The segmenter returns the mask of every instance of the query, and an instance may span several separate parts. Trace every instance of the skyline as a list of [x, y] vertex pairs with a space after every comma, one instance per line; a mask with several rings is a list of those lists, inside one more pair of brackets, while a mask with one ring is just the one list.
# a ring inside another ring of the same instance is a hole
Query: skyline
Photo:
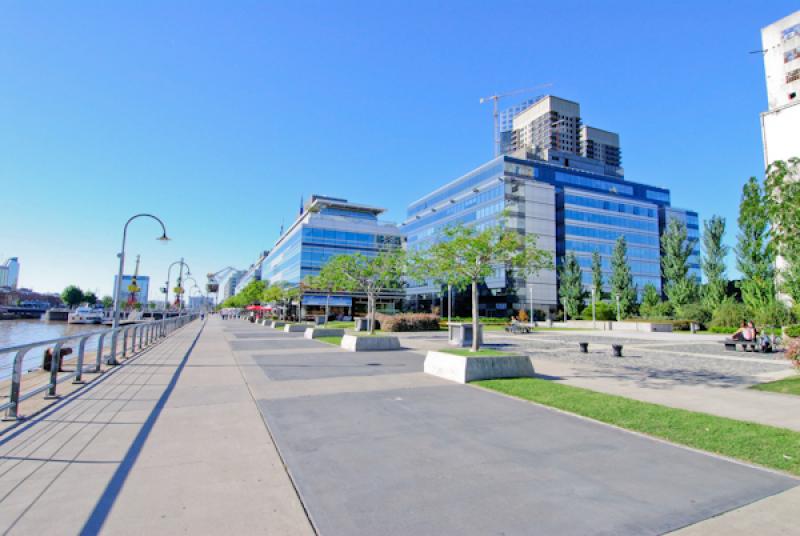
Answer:
[[[620, 2], [609, 6], [585, 5], [596, 12], [565, 32], [563, 25], [533, 27], [544, 42], [557, 43], [541, 56], [527, 56], [524, 42], [507, 54], [508, 44], [488, 39], [505, 33], [485, 24], [484, 11], [466, 3], [428, 7], [423, 21], [412, 7], [319, 6], [315, 11], [248, 3], [222, 8], [203, 3], [190, 12], [153, 4], [148, 8], [51, 6], [46, 12], [19, 4], [9, 7], [0, 25], [0, 68], [10, 76], [0, 91], [3, 124], [15, 126], [0, 132], [0, 182], [10, 187], [0, 242], [0, 255], [20, 257], [20, 285], [42, 292], [59, 292], [69, 283], [110, 295], [124, 221], [137, 212], [153, 212], [165, 221], [172, 243], [156, 244], [156, 224], [134, 222], [129, 231], [127, 259], [142, 254], [142, 273], [162, 285], [168, 263], [185, 256], [201, 286], [207, 273], [232, 265], [245, 270], [295, 218], [298, 199], [316, 193], [388, 208], [388, 220], [404, 221], [406, 206], [432, 189], [458, 177], [493, 157], [491, 107], [478, 104], [479, 97], [551, 81], [548, 93], [580, 102], [587, 114], [583, 122], [620, 133], [626, 179], [670, 188], [674, 206], [697, 209], [703, 221], [716, 213], [728, 219], [727, 243], [733, 245], [740, 189], [749, 175], [764, 176], [759, 115], [767, 107], [762, 58], [749, 52], [760, 48], [760, 28], [797, 8], [789, 3], [712, 3], [680, 9]], [[556, 6], [517, 6], [507, 12], [534, 20], [567, 18], [569, 10]], [[315, 34], [314, 43], [297, 38], [296, 28]], [[500, 104], [502, 109], [530, 96], [523, 95]], [[606, 21], [620, 32], [608, 36]], [[559, 41], [565, 35], [580, 35], [580, 39]], [[660, 73], [640, 69], [656, 64]], [[631, 42], [649, 45], [632, 51]], [[729, 277], [736, 273], [729, 256]]]

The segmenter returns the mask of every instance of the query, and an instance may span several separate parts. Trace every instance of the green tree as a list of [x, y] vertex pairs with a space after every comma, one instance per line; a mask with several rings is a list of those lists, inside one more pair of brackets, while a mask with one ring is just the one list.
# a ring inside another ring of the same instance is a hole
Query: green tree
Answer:
[[642, 293], [642, 301], [641, 303], [642, 307], [653, 308], [657, 306], [661, 302], [661, 298], [657, 289], [654, 284], [649, 282], [644, 285]]
[[602, 299], [603, 295], [603, 281], [602, 262], [600, 254], [598, 250], [595, 250], [592, 255], [592, 262], [591, 266], [592, 278], [592, 288], [595, 294], [595, 299], [598, 301]]
[[70, 307], [78, 306], [84, 299], [84, 294], [80, 288], [74, 285], [69, 285], [62, 291], [61, 296], [62, 301]]
[[770, 230], [776, 253], [784, 262], [779, 263], [778, 274], [778, 283], [780, 290], [792, 298], [795, 303], [800, 303], [800, 232], [800, 162], [800, 158], [792, 158], [788, 161], [776, 161], [768, 166], [765, 184], [765, 199], [769, 216], [773, 224]]
[[368, 302], [368, 318], [369, 334], [374, 333], [374, 319], [377, 299], [382, 292], [389, 289], [399, 289], [402, 285], [402, 278], [405, 272], [406, 262], [405, 252], [400, 249], [382, 251], [375, 256], [369, 257], [359, 253], [335, 256], [325, 264], [326, 276], [332, 278], [332, 284], [337, 288], [350, 291], [359, 291], [366, 294]]
[[104, 295], [101, 300], [101, 303], [104, 309], [111, 309], [113, 306], [113, 297], [112, 297], [108, 295]]
[[583, 306], [586, 295], [582, 282], [582, 274], [580, 265], [574, 253], [570, 252], [565, 257], [560, 268], [559, 287], [558, 286], [559, 297], [569, 318], [577, 318]]
[[704, 230], [702, 238], [703, 257], [702, 262], [702, 268], [707, 281], [703, 292], [702, 301], [707, 310], [714, 311], [722, 302], [726, 295], [727, 283], [725, 263], [725, 258], [729, 250], [728, 246], [723, 244], [726, 222], [723, 217], [715, 215], [710, 219], [704, 222]]
[[254, 280], [249, 282], [237, 295], [239, 299], [238, 300], [242, 307], [253, 304], [260, 303], [263, 295], [266, 284], [265, 281]]
[[665, 286], [665, 293], [673, 306], [677, 308], [693, 301], [697, 295], [697, 282], [689, 273], [689, 259], [695, 246], [695, 241], [688, 238], [688, 232], [685, 224], [673, 218], [669, 223], [661, 238], [661, 265]]
[[629, 265], [627, 261], [627, 244], [624, 236], [620, 236], [617, 240], [614, 248], [611, 262], [612, 266], [612, 274], [610, 283], [612, 298], [619, 301], [620, 318], [626, 318], [632, 314], [635, 308], [637, 291], [635, 286]]
[[738, 223], [740, 231], [735, 249], [738, 268], [742, 275], [739, 285], [743, 301], [751, 311], [757, 311], [773, 303], [776, 297], [774, 264], [775, 260], [774, 248], [769, 238], [770, 222], [766, 199], [759, 183], [754, 176], [744, 186], [739, 210]]
[[92, 306], [96, 304], [98, 300], [98, 299], [95, 293], [91, 291], [88, 291], [83, 294], [83, 301]]
[[472, 322], [473, 326], [472, 351], [479, 350], [479, 300], [478, 285], [498, 269], [512, 270], [518, 277], [527, 277], [541, 270], [552, 266], [551, 254], [537, 247], [537, 237], [531, 233], [524, 237], [518, 233], [504, 228], [502, 223], [481, 230], [461, 225], [446, 228], [437, 242], [432, 245], [422, 257], [416, 269], [424, 271], [432, 278], [445, 278], [461, 290], [471, 285], [472, 301]]

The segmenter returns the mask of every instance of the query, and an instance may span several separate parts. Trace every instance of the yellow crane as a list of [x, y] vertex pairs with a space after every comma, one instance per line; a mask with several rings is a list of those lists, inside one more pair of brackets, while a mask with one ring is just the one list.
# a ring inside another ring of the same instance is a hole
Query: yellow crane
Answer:
[[498, 116], [499, 112], [498, 107], [498, 102], [500, 99], [521, 94], [530, 92], [552, 86], [552, 83], [546, 83], [534, 87], [519, 89], [500, 94], [496, 94], [480, 98], [480, 104], [484, 104], [492, 100], [493, 104], [494, 136], [494, 142], [495, 148], [494, 155], [499, 157], [500, 151], [500, 144], [499, 133]]

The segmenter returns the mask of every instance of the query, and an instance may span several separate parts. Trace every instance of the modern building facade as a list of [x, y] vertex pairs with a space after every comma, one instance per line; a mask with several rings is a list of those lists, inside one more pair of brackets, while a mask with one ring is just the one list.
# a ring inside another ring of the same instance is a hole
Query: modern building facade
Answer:
[[235, 295], [237, 286], [240, 279], [245, 274], [245, 270], [229, 270], [219, 280], [217, 294], [219, 303], [223, 302], [227, 299]]
[[19, 262], [17, 257], [12, 257], [7, 259], [4, 264], [0, 265], [0, 287], [6, 287], [12, 289], [18, 289], [19, 273]]
[[[583, 144], [577, 104], [555, 99], [560, 121], [567, 118], [564, 137], [554, 141], [552, 131], [542, 134], [538, 125], [516, 135], [517, 148], [512, 155], [502, 155], [416, 201], [408, 207], [407, 219], [402, 226], [409, 251], [423, 250], [431, 245], [445, 226], [459, 224], [481, 227], [496, 225], [502, 214], [507, 213], [506, 227], [526, 235], [532, 233], [538, 237], [538, 246], [552, 254], [554, 265], [559, 266], [567, 252], [575, 254], [583, 270], [583, 281], [588, 290], [591, 282], [591, 258], [594, 251], [600, 252], [607, 292], [614, 245], [618, 237], [625, 236], [628, 246], [628, 261], [639, 292], [649, 282], [661, 292], [660, 235], [670, 218], [681, 218], [687, 225], [691, 238], [699, 233], [697, 213], [671, 207], [669, 189], [624, 180], [616, 152], [582, 156], [589, 152]], [[545, 271], [525, 280], [499, 266], [494, 275], [487, 278], [481, 301], [481, 314], [501, 316], [521, 307], [552, 313], [558, 308], [557, 270]], [[412, 308], [426, 308], [439, 299], [441, 288], [434, 280], [409, 283], [407, 296]], [[514, 126], [535, 125], [539, 116], [528, 108]], [[692, 256], [692, 271], [699, 279], [699, 258]], [[618, 138], [605, 138], [618, 148]], [[547, 103], [545, 110], [554, 107]]]
[[254, 263], [238, 277], [235, 284], [234, 293], [237, 294], [241, 292], [250, 282], [262, 280], [262, 265], [269, 252], [267, 251], [263, 251], [255, 263]]
[[800, 156], [800, 79], [800, 10], [780, 20], [761, 29], [768, 102], [768, 110], [761, 114], [762, 133], [764, 157], [766, 166], [777, 160], [786, 161], [791, 158]]
[[[366, 256], [373, 256], [382, 250], [398, 248], [402, 245], [401, 234], [396, 224], [382, 221], [378, 218], [385, 210], [381, 208], [353, 203], [341, 198], [313, 195], [305, 205], [301, 214], [278, 240], [263, 261], [261, 274], [263, 279], [273, 283], [283, 282], [295, 286], [299, 285], [306, 277], [318, 275], [321, 268], [327, 261], [338, 255], [360, 253]], [[320, 292], [305, 292], [302, 298], [303, 308], [309, 311], [313, 308], [324, 308], [326, 303], [337, 308], [342, 313], [352, 313], [354, 307], [363, 305], [363, 297], [356, 293], [337, 293], [330, 297]], [[393, 306], [403, 295], [388, 292], [378, 304]]]

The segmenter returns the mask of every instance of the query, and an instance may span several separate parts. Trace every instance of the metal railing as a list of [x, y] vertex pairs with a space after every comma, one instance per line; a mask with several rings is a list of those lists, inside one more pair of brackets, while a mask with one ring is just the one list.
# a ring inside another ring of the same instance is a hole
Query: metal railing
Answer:
[[[111, 334], [110, 352], [107, 356], [107, 364], [117, 365], [117, 348], [118, 338], [122, 340], [120, 356], [125, 358], [139, 352], [164, 338], [174, 331], [199, 317], [197, 312], [156, 321], [134, 324], [106, 330], [100, 330], [64, 337], [0, 348], [0, 354], [14, 353], [11, 377], [10, 390], [7, 402], [0, 404], [0, 411], [6, 410], [3, 420], [20, 420], [19, 407], [21, 402], [47, 390], [46, 398], [57, 398], [57, 385], [74, 377], [73, 385], [85, 383], [82, 378], [84, 372], [100, 373], [105, 350], [104, 343]], [[24, 374], [23, 369], [23, 361], [27, 353], [34, 347], [52, 347], [48, 383], [22, 393], [21, 386]], [[63, 359], [61, 353], [62, 348], [68, 341], [78, 341], [75, 369], [71, 372], [60, 371]], [[91, 337], [97, 337], [97, 349], [94, 363], [86, 369], [84, 364], [87, 344]]]

